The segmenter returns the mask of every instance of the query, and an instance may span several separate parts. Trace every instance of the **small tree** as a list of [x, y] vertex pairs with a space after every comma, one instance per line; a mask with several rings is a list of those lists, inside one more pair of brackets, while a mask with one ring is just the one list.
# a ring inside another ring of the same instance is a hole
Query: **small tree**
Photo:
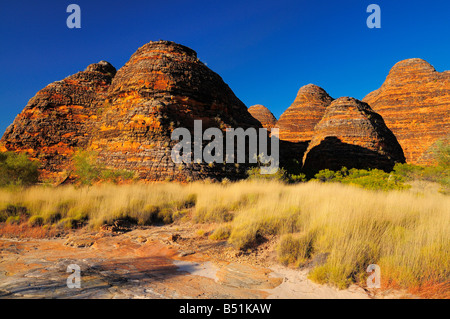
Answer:
[[131, 180], [135, 177], [135, 173], [131, 171], [123, 170], [111, 170], [106, 168], [98, 162], [97, 157], [97, 153], [93, 151], [79, 150], [72, 157], [75, 169], [75, 174], [79, 177], [80, 181], [83, 185], [91, 185], [98, 181], [108, 181], [116, 183], [120, 180]]
[[437, 161], [439, 166], [446, 168], [450, 167], [450, 139], [448, 139], [437, 142], [436, 145], [434, 149], [434, 154], [435, 158]]
[[81, 183], [85, 185], [92, 185], [96, 181], [100, 179], [102, 170], [97, 163], [97, 157], [96, 153], [83, 150], [78, 150], [73, 156], [73, 160], [75, 168], [75, 174], [79, 176]]
[[24, 154], [19, 154], [11, 152], [0, 152], [0, 187], [16, 185], [14, 186], [29, 186], [34, 184], [38, 182], [39, 174], [38, 167], [39, 169], [39, 163], [36, 161], [32, 161]]

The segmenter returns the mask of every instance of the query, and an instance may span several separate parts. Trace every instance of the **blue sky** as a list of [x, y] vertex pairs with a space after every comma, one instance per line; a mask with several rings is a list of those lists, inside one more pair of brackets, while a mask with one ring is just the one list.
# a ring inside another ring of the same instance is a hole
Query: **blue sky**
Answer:
[[[439, 71], [450, 70], [450, 1], [386, 0], [344, 0], [340, 1], [300, 0], [177, 1], [130, 0], [126, 1], [60, 0], [21, 1], [3, 0], [0, 5], [0, 63], [0, 136], [31, 97], [48, 84], [85, 69], [86, 65], [106, 59], [119, 69], [140, 46], [152, 40], [170, 40], [186, 45], [197, 51], [199, 58], [220, 75], [246, 105], [264, 104], [278, 117], [293, 101], [299, 88], [309, 83], [320, 85], [333, 97], [350, 96], [361, 99], [382, 84], [390, 68], [400, 60], [417, 57], [427, 60]], [[81, 7], [82, 29], [68, 29], [66, 8], [73, 2]], [[381, 29], [368, 29], [366, 8], [373, 2], [381, 7]]]

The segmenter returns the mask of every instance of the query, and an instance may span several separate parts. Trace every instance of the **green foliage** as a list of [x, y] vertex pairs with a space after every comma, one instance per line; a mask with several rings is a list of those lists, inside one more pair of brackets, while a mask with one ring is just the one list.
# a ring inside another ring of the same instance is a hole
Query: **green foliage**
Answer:
[[330, 169], [326, 169], [318, 172], [318, 173], [313, 177], [319, 181], [324, 182], [326, 182], [341, 181], [343, 177], [341, 171], [337, 171], [337, 172], [329, 170]]
[[278, 169], [277, 173], [271, 174], [261, 174], [261, 168], [259, 167], [252, 167], [254, 168], [250, 168], [247, 172], [248, 178], [250, 180], [273, 180], [285, 182], [287, 181], [287, 175], [285, 170], [283, 169]]
[[408, 181], [419, 180], [433, 182], [441, 184], [444, 193], [448, 193], [450, 189], [450, 143], [438, 142], [434, 148], [434, 156], [437, 161], [437, 166], [426, 166], [426, 167], [408, 164], [396, 164], [394, 168], [394, 173], [398, 176]]
[[0, 210], [0, 222], [4, 222], [8, 220], [11, 216], [19, 220], [21, 216], [25, 217], [29, 215], [27, 208], [19, 205], [14, 205], [10, 204], [4, 209]]
[[306, 182], [306, 175], [302, 173], [294, 174], [289, 174], [285, 168], [279, 168], [276, 173], [272, 174], [261, 174], [261, 169], [258, 167], [253, 167], [247, 171], [248, 179], [251, 180], [259, 180], [274, 181], [278, 181], [286, 183], [291, 183]]
[[410, 186], [404, 183], [409, 181], [418, 180], [440, 183], [444, 189], [445, 194], [450, 187], [450, 147], [448, 143], [438, 142], [434, 148], [434, 155], [437, 160], [438, 165], [425, 167], [408, 164], [396, 164], [392, 172], [388, 173], [377, 169], [367, 170], [351, 169], [349, 170], [344, 167], [339, 171], [332, 171], [327, 169], [319, 171], [314, 177], [314, 179], [323, 182], [337, 182], [355, 185], [368, 189], [388, 191], [389, 190], [396, 190], [409, 188]]
[[68, 230], [71, 229], [76, 228], [76, 224], [77, 224], [75, 220], [69, 217], [62, 219], [58, 222], [57, 227]]
[[366, 170], [362, 169], [348, 169], [344, 167], [339, 171], [332, 171], [327, 169], [319, 171], [314, 177], [317, 180], [323, 182], [337, 182], [359, 186], [363, 188], [374, 190], [381, 190], [385, 191], [399, 189], [405, 189], [409, 187], [403, 183], [404, 179], [399, 174], [387, 173], [381, 170], [375, 169]]
[[33, 227], [38, 226], [42, 226], [44, 224], [44, 220], [43, 217], [36, 215], [32, 216], [31, 216], [28, 221], [29, 225]]
[[9, 216], [6, 221], [7, 224], [19, 224], [20, 222], [20, 216]]
[[0, 153], [0, 187], [11, 186], [29, 186], [34, 184], [38, 182], [39, 172], [38, 173], [39, 164], [38, 162], [29, 160], [26, 155], [22, 154], [18, 154], [11, 152]]
[[79, 150], [73, 155], [72, 159], [75, 169], [75, 173], [79, 178], [81, 184], [86, 185], [91, 185], [96, 182], [101, 181], [108, 181], [116, 183], [120, 180], [130, 180], [134, 178], [134, 172], [123, 170], [113, 170], [107, 169], [102, 165], [99, 164], [97, 160], [97, 153], [91, 151]]
[[438, 166], [445, 168], [450, 168], [450, 138], [447, 138], [437, 142], [433, 149], [434, 157], [436, 160], [438, 164]]
[[75, 167], [75, 173], [80, 177], [80, 182], [84, 185], [91, 185], [95, 182], [99, 180], [101, 176], [102, 170], [97, 163], [97, 155], [93, 152], [79, 150], [73, 155], [72, 159], [74, 163]]
[[120, 180], [129, 180], [133, 179], [135, 175], [134, 172], [129, 171], [125, 170], [113, 170], [103, 169], [101, 172], [101, 179], [104, 180], [113, 181], [111, 182], [116, 183]]

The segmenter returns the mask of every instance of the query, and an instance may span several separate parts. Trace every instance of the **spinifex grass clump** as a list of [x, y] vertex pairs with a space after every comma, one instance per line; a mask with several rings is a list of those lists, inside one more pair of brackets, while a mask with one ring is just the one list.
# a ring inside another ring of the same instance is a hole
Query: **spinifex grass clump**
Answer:
[[280, 262], [297, 266], [314, 265], [309, 277], [318, 282], [331, 284], [343, 288], [354, 282], [365, 282], [367, 265], [378, 264], [382, 272], [382, 285], [393, 285], [405, 288], [444, 285], [450, 277], [450, 197], [436, 192], [419, 194], [410, 190], [374, 191], [339, 183], [326, 183], [312, 182], [290, 185], [280, 182], [259, 180], [225, 184], [208, 184], [194, 183], [185, 185], [160, 183], [145, 185], [100, 185], [77, 188], [69, 186], [56, 188], [46, 187], [34, 187], [22, 190], [0, 190], [0, 216], [5, 226], [7, 218], [16, 219], [22, 209], [30, 217], [28, 225], [38, 225], [42, 223], [46, 227], [78, 227], [84, 224], [95, 229], [106, 223], [111, 223], [118, 219], [129, 219], [140, 225], [149, 225], [172, 222], [178, 219], [215, 224], [216, 228], [209, 237], [213, 240], [227, 240], [238, 249], [252, 249], [262, 242], [273, 239], [277, 241], [276, 249]]
[[[4, 206], [11, 211], [11, 207], [22, 207], [28, 214], [42, 218], [42, 223], [48, 225], [55, 225], [62, 228], [77, 228], [85, 225], [95, 228], [118, 219], [128, 219], [136, 221], [136, 224], [145, 225], [157, 223], [169, 223], [176, 219], [184, 216], [196, 204], [196, 195], [190, 192], [183, 186], [174, 184], [144, 185], [125, 185], [119, 186], [106, 184], [93, 187], [86, 187], [78, 188], [70, 186], [54, 188], [48, 187], [34, 187], [15, 192], [0, 192], [0, 207]], [[6, 214], [1, 209], [0, 214], [1, 219]]]

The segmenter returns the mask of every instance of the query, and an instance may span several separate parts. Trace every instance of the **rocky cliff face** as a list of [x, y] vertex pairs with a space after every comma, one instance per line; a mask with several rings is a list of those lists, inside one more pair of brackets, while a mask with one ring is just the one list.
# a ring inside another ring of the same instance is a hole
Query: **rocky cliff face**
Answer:
[[377, 90], [366, 96], [363, 101], [369, 103], [373, 109], [383, 117], [388, 127], [393, 131], [404, 151], [408, 163], [424, 165], [432, 164], [433, 159], [429, 150], [432, 145], [449, 134], [450, 130], [450, 71], [439, 73], [426, 61], [419, 59], [410, 59], [399, 62], [392, 68], [383, 85]]
[[37, 93], [28, 103], [25, 108], [16, 118], [12, 125], [8, 127], [1, 141], [5, 150], [17, 152], [27, 152], [31, 158], [38, 159], [42, 164], [44, 177], [54, 177], [57, 173], [69, 168], [70, 164], [70, 158], [76, 148], [85, 148], [89, 143], [99, 110], [105, 98], [110, 84], [117, 70], [108, 62], [102, 61], [88, 66], [85, 71], [79, 72], [60, 81], [54, 82]]
[[203, 130], [209, 127], [217, 127], [224, 129], [229, 127], [258, 128], [262, 125], [251, 116], [246, 107], [234, 94], [218, 75], [205, 66], [197, 57], [196, 52], [184, 46], [168, 41], [149, 42], [140, 48], [118, 72], [111, 85], [98, 122], [98, 128], [90, 146], [99, 152], [99, 160], [113, 168], [136, 171], [141, 179], [152, 180], [188, 180], [229, 177], [245, 174], [244, 167], [240, 171], [233, 165], [229, 166], [200, 164], [178, 165], [171, 160], [171, 148], [177, 143], [170, 138], [173, 129], [180, 127], [187, 128], [193, 133], [194, 120], [203, 120]]
[[271, 113], [269, 109], [262, 105], [252, 105], [248, 110], [251, 115], [261, 123], [263, 127], [269, 130], [275, 126], [277, 122], [277, 120], [273, 114]]
[[281, 115], [276, 125], [279, 129], [280, 136], [280, 140], [288, 141], [293, 143], [310, 141], [314, 133], [314, 127], [323, 117], [326, 108], [333, 100], [324, 89], [312, 84], [301, 87], [296, 98], [292, 105]]
[[315, 127], [314, 134], [303, 159], [303, 166], [305, 170], [315, 172], [322, 169], [340, 170], [342, 167], [363, 169], [376, 168], [390, 171], [396, 163], [405, 161], [402, 149], [393, 134], [386, 126], [381, 116], [374, 112], [368, 104], [352, 98], [344, 97], [333, 101], [327, 109], [322, 119]]

